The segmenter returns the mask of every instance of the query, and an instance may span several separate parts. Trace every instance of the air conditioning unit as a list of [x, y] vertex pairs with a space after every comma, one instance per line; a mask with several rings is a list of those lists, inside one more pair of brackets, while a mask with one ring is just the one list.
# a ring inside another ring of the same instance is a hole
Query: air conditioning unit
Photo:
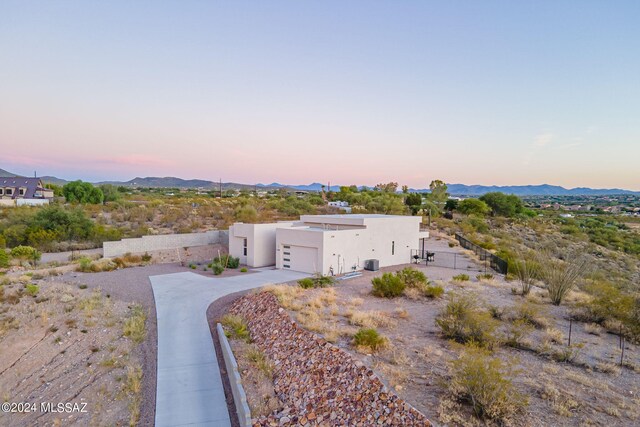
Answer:
[[370, 259], [364, 261], [364, 269], [370, 271], [378, 271], [379, 269], [379, 260], [377, 259]]

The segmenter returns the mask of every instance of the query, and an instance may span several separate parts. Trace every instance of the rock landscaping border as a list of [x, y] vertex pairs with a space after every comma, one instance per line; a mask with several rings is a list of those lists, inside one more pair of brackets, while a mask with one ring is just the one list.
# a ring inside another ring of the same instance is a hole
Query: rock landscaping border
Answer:
[[278, 303], [274, 294], [263, 292], [242, 297], [232, 305], [230, 312], [242, 316], [247, 321], [253, 342], [274, 364], [274, 387], [285, 408], [278, 413], [254, 419], [253, 426], [335, 426], [342, 425], [367, 427], [376, 425], [393, 426], [431, 426], [430, 422], [424, 415], [386, 388], [374, 372], [352, 358], [349, 354], [314, 334], [298, 326]]

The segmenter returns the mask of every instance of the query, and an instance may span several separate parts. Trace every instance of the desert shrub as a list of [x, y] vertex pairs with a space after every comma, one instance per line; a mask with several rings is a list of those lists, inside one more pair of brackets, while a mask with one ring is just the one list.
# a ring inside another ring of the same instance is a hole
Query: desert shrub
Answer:
[[143, 262], [150, 262], [152, 260], [152, 256], [146, 252], [145, 253], [141, 258]]
[[373, 295], [381, 297], [391, 298], [401, 296], [405, 288], [405, 284], [401, 278], [392, 273], [384, 273], [382, 276], [372, 279], [373, 291]]
[[92, 261], [89, 257], [83, 257], [79, 259], [79, 264], [77, 270], [82, 272], [86, 272], [90, 271], [90, 268]]
[[626, 294], [613, 284], [606, 282], [597, 282], [589, 285], [586, 290], [594, 297], [588, 302], [579, 305], [587, 310], [588, 318], [583, 320], [589, 320], [596, 323], [603, 323], [608, 319], [616, 319], [623, 322], [630, 317], [634, 306], [634, 299], [632, 295]]
[[558, 350], [552, 351], [550, 357], [557, 362], [565, 363], [570, 363], [575, 361], [579, 355], [584, 344], [576, 344], [569, 346], [565, 346]]
[[490, 280], [494, 279], [494, 275], [489, 273], [483, 273], [485, 274], [480, 274], [476, 275], [476, 278], [479, 280]]
[[297, 284], [298, 283], [303, 289], [309, 289], [314, 287], [314, 281], [310, 278], [305, 278], [298, 280]]
[[24, 246], [20, 245], [13, 248], [10, 253], [12, 258], [18, 259], [22, 261], [36, 261], [40, 259], [41, 255], [39, 251], [34, 248], [30, 246]]
[[218, 275], [222, 274], [224, 270], [224, 266], [218, 263], [215, 263], [211, 264], [211, 266], [212, 270], [214, 274], [214, 275]]
[[512, 383], [511, 377], [514, 373], [512, 366], [498, 358], [493, 358], [487, 350], [474, 345], [468, 345], [459, 358], [451, 363], [451, 372], [450, 391], [458, 398], [468, 401], [471, 405], [474, 413], [477, 417], [501, 422], [509, 420], [515, 415], [521, 412], [528, 403], [526, 397], [517, 391]]
[[373, 351], [377, 351], [385, 346], [387, 341], [386, 338], [379, 334], [376, 329], [370, 328], [363, 328], [358, 330], [354, 337], [354, 345], [368, 348]]
[[413, 288], [419, 288], [429, 283], [428, 279], [424, 273], [411, 267], [407, 267], [395, 273], [404, 283], [406, 287]]
[[9, 256], [5, 250], [4, 248], [0, 248], [0, 268], [8, 268], [9, 266]]
[[129, 316], [125, 322], [123, 331], [124, 335], [133, 341], [138, 344], [142, 342], [146, 335], [146, 326], [145, 324], [147, 316], [142, 306], [136, 305], [131, 308]]
[[522, 348], [525, 344], [525, 339], [529, 336], [533, 329], [533, 325], [526, 321], [522, 319], [517, 319], [508, 326], [505, 337], [504, 342], [507, 345], [516, 348]]
[[325, 276], [320, 274], [317, 274], [312, 277], [309, 277], [298, 280], [298, 284], [304, 289], [319, 288], [325, 288], [334, 284], [335, 282], [333, 278], [329, 276]]
[[35, 284], [27, 284], [25, 287], [25, 289], [26, 293], [30, 295], [35, 297], [38, 293], [39, 291], [39, 286]]
[[429, 285], [424, 288], [423, 291], [424, 296], [425, 296], [429, 298], [440, 298], [444, 293], [444, 289], [442, 286], [438, 285]]
[[488, 311], [493, 318], [495, 319], [502, 320], [508, 310], [504, 307], [501, 307], [493, 305], [489, 305], [488, 307]]
[[562, 301], [567, 294], [576, 284], [586, 271], [588, 265], [586, 259], [578, 259], [565, 256], [566, 261], [557, 260], [546, 257], [546, 259], [540, 262], [540, 277], [546, 285], [551, 301], [554, 305], [560, 305]]
[[510, 315], [510, 320], [514, 321], [522, 321], [538, 328], [544, 329], [550, 326], [549, 321], [545, 314], [544, 310], [539, 306], [528, 301], [521, 301], [512, 308]]
[[240, 272], [244, 273], [248, 272], [248, 269], [246, 267], [242, 267], [240, 270]]
[[228, 254], [224, 254], [219, 257], [214, 258], [212, 264], [219, 264], [226, 268], [234, 269], [238, 268], [240, 263], [240, 259], [238, 257], [234, 257]]
[[222, 317], [221, 322], [225, 330], [225, 335], [228, 337], [226, 338], [244, 340], [242, 341], [249, 342], [250, 340], [250, 335], [247, 323], [242, 316], [228, 314]]
[[470, 280], [470, 276], [466, 274], [459, 274], [451, 278], [455, 281], [460, 281], [460, 282], [464, 281], [468, 281]]
[[436, 319], [436, 324], [441, 330], [445, 337], [461, 343], [466, 343], [473, 342], [480, 346], [491, 348], [495, 344], [496, 340], [494, 332], [498, 325], [498, 323], [491, 315], [488, 311], [482, 308], [476, 296], [458, 293], [450, 293], [448, 304], [439, 314]]
[[138, 264], [142, 262], [143, 261], [143, 257], [139, 255], [134, 255], [128, 252], [124, 254], [122, 258], [126, 263], [131, 264]]
[[195, 264], [191, 264], [190, 263], [189, 268], [194, 270], [198, 268], [197, 267]]
[[540, 264], [532, 260], [525, 259], [527, 260], [514, 260], [509, 263], [509, 269], [513, 274], [520, 284], [521, 288], [521, 294], [525, 296], [529, 294], [536, 280], [540, 274]]

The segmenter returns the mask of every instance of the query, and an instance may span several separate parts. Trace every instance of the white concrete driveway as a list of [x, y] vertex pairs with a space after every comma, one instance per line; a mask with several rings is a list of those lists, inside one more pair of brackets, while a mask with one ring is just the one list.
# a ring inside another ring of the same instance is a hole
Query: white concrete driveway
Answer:
[[156, 405], [155, 425], [159, 427], [172, 426], [231, 426], [216, 356], [206, 315], [207, 308], [215, 300], [228, 294], [259, 287], [272, 283], [280, 283], [305, 277], [307, 274], [278, 270], [269, 270], [226, 278], [209, 278], [189, 272], [155, 276], [150, 277], [156, 305], [158, 345]]

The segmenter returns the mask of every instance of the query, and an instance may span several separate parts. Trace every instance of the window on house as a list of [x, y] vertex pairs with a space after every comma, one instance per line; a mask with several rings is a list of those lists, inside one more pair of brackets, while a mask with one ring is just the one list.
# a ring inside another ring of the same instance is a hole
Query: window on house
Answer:
[[22, 196], [24, 195], [24, 189], [21, 188], [19, 191], [19, 195]]
[[7, 190], [6, 188], [6, 194], [8, 195], [12, 195], [13, 193], [12, 189], [8, 188]]
[[247, 256], [247, 240], [245, 237], [243, 240], [243, 255], [246, 256]]
[[395, 255], [395, 241], [392, 241], [392, 255]]
[[286, 264], [283, 264], [283, 268], [290, 268], [290, 265]]
[[0, 195], [4, 195], [4, 189], [2, 188], [0, 188]]

